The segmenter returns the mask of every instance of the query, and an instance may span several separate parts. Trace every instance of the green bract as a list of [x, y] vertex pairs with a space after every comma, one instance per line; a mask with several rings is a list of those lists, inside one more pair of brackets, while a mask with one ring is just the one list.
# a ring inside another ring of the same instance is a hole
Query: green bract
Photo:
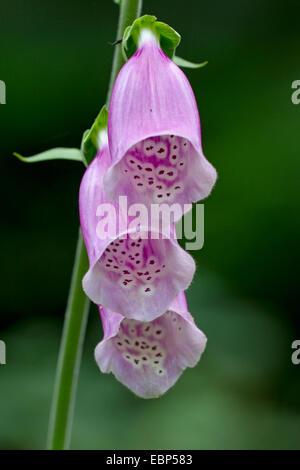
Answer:
[[173, 60], [179, 67], [196, 69], [197, 68], [201, 68], [207, 65], [208, 62], [207, 61], [200, 63], [194, 63], [186, 60], [180, 57], [176, 56], [174, 56]]
[[165, 23], [158, 22], [156, 16], [145, 15], [135, 20], [133, 24], [125, 29], [122, 42], [123, 52], [125, 59], [129, 59], [137, 50], [139, 41], [140, 34], [142, 29], [150, 29], [155, 34], [164, 53], [171, 59], [173, 58], [176, 49], [180, 42], [181, 37], [175, 30]]
[[51, 160], [61, 159], [78, 161], [82, 161], [82, 158], [80, 150], [75, 148], [54, 148], [29, 157], [24, 157], [18, 153], [14, 152], [13, 155], [23, 162], [29, 163], [33, 163]]
[[105, 104], [100, 111], [91, 128], [91, 129], [85, 131], [83, 135], [81, 146], [81, 150], [85, 161], [87, 166], [92, 162], [98, 151], [99, 145], [99, 135], [100, 131], [107, 128], [108, 118], [108, 110]]

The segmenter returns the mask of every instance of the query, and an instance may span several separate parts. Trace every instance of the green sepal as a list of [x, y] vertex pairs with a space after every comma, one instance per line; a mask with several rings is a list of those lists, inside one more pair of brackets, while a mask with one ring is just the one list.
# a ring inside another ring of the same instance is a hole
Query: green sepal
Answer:
[[91, 128], [91, 129], [85, 131], [83, 135], [81, 146], [81, 150], [86, 166], [90, 164], [96, 155], [98, 151], [99, 147], [99, 133], [103, 130], [107, 129], [108, 119], [108, 110], [105, 104], [100, 111]]
[[167, 56], [171, 59], [173, 58], [175, 51], [180, 42], [181, 38], [179, 34], [172, 28], [168, 25], [164, 23], [156, 21], [158, 19], [154, 16], [148, 15], [144, 15], [133, 22], [133, 24], [125, 29], [123, 36], [122, 44], [123, 54], [125, 59], [129, 59], [137, 50], [139, 41], [140, 34], [143, 29], [150, 29], [158, 39], [161, 48]]
[[29, 157], [24, 157], [18, 153], [14, 152], [13, 155], [17, 157], [21, 161], [27, 163], [33, 163], [60, 159], [78, 161], [82, 161], [82, 155], [80, 150], [75, 148], [54, 148]]
[[207, 65], [208, 63], [208, 61], [207, 61], [200, 63], [194, 63], [186, 60], [180, 57], [174, 55], [173, 60], [179, 67], [196, 69], [201, 68]]

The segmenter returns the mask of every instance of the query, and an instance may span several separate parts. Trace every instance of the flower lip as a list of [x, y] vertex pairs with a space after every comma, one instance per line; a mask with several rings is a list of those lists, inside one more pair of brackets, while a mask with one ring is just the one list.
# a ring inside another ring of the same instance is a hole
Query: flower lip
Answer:
[[161, 315], [168, 307], [179, 291], [187, 289], [192, 280], [195, 270], [195, 264], [193, 258], [179, 246], [178, 242], [174, 238], [158, 239], [147, 239], [137, 238], [138, 232], [132, 231], [120, 233], [117, 237], [105, 243], [94, 259], [83, 279], [83, 289], [94, 303], [101, 304], [130, 318], [138, 320], [149, 321]]
[[[102, 372], [107, 373], [112, 372], [117, 379], [141, 397], [146, 398], [158, 397], [167, 391], [177, 380], [185, 368], [195, 366], [199, 360], [206, 344], [206, 337], [196, 326], [190, 314], [185, 310], [177, 309], [176, 302], [159, 318], [151, 322], [143, 322], [126, 319], [120, 315], [105, 309], [100, 310], [101, 317], [103, 322], [104, 338], [97, 346], [95, 350], [95, 358]], [[186, 297], [181, 292], [177, 298]]]
[[216, 172], [210, 163], [204, 158], [200, 159], [198, 153], [190, 140], [175, 133], [151, 135], [133, 145], [127, 150], [122, 159], [109, 168], [104, 177], [105, 191], [108, 197], [115, 201], [119, 194], [127, 195], [129, 204], [133, 204], [138, 200], [148, 206], [157, 203], [180, 204], [184, 213], [188, 211], [190, 202], [195, 202], [208, 196], [216, 178]]

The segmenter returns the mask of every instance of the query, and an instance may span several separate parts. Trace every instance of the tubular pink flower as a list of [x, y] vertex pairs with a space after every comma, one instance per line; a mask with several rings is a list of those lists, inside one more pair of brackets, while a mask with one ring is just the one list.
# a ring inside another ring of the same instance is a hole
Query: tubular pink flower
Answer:
[[199, 360], [206, 346], [206, 337], [196, 326], [192, 317], [187, 310], [185, 295], [182, 291], [163, 315], [150, 322], [143, 322], [127, 319], [119, 314], [100, 307], [100, 313], [103, 325], [104, 337], [95, 350], [95, 358], [102, 373], [113, 373], [117, 379], [139, 396], [143, 398], [155, 398], [166, 392], [177, 380], [185, 368], [195, 366]]
[[[175, 238], [157, 238], [163, 234], [152, 231], [152, 227], [139, 232], [136, 226], [128, 228], [125, 209], [117, 203], [108, 205], [106, 221], [108, 225], [116, 226], [115, 234], [109, 232], [99, 235], [99, 210], [109, 204], [103, 192], [103, 175], [110, 164], [110, 156], [108, 147], [106, 142], [86, 171], [81, 182], [79, 198], [80, 221], [83, 235], [89, 259], [90, 267], [83, 279], [83, 289], [91, 300], [127, 317], [143, 321], [150, 321], [164, 313], [180, 291], [187, 289], [193, 277], [195, 269], [195, 264], [192, 257], [181, 248]], [[146, 234], [148, 239], [141, 238]]]
[[148, 28], [141, 31], [139, 46], [135, 54], [125, 63], [115, 82], [111, 99], [108, 126], [109, 145], [112, 158], [112, 165], [108, 170], [104, 178], [105, 192], [110, 199], [115, 200], [120, 195], [127, 195], [129, 203], [139, 201], [147, 204], [165, 202], [177, 202], [182, 205], [200, 200], [208, 196], [216, 180], [216, 172], [213, 166], [207, 161], [202, 152], [200, 120], [194, 95], [186, 76], [175, 63], [166, 56], [160, 47], [154, 34]]

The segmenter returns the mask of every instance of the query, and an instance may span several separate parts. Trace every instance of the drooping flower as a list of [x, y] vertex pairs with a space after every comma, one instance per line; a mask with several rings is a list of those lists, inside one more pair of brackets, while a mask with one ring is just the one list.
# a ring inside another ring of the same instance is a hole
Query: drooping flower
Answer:
[[109, 145], [112, 158], [112, 165], [108, 170], [104, 178], [105, 192], [110, 199], [115, 200], [120, 194], [128, 196], [129, 203], [139, 201], [147, 204], [164, 202], [186, 204], [198, 201], [208, 196], [216, 180], [216, 170], [206, 159], [202, 150], [200, 121], [196, 101], [191, 87], [185, 75], [177, 65], [165, 55], [154, 32], [146, 28], [142, 28], [139, 35], [138, 46], [134, 55], [125, 63], [118, 76], [114, 85], [111, 99], [108, 126]]
[[[171, 303], [180, 291], [187, 289], [193, 277], [195, 269], [195, 264], [192, 257], [181, 248], [174, 236], [167, 238], [160, 237], [161, 233], [153, 231], [153, 227], [131, 225], [131, 219], [122, 205], [118, 203], [108, 203], [103, 191], [103, 175], [111, 163], [109, 149], [107, 143], [107, 135], [102, 130], [102, 142], [100, 151], [87, 169], [81, 182], [79, 198], [80, 221], [83, 235], [89, 259], [90, 267], [83, 279], [83, 289], [93, 302], [100, 304], [127, 317], [143, 321], [149, 321], [159, 316], [166, 311]], [[103, 230], [106, 226], [115, 230]]]
[[139, 396], [145, 398], [155, 398], [166, 392], [177, 380], [185, 368], [195, 366], [199, 360], [206, 346], [206, 337], [196, 326], [192, 317], [188, 311], [185, 296], [182, 291], [163, 315], [150, 322], [142, 322], [125, 318], [121, 315], [104, 308], [99, 309], [103, 325], [104, 337], [95, 350], [95, 358], [102, 373], [113, 373], [117, 379]]

